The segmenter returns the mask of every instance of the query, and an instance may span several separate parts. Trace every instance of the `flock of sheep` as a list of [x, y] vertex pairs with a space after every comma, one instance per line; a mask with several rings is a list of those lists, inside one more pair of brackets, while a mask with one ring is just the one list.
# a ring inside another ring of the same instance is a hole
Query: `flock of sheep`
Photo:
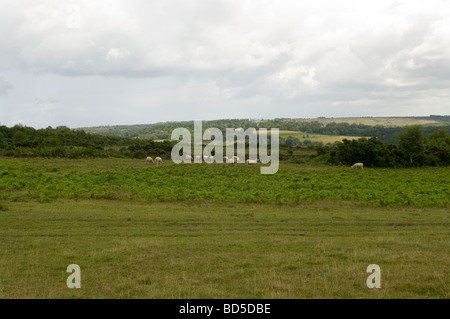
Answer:
[[[223, 157], [225, 163], [229, 165], [234, 165], [238, 163], [239, 161], [239, 157], [237, 156], [233, 156], [233, 158], [229, 158], [226, 156]], [[147, 163], [152, 164], [157, 164], [155, 165], [163, 164], [162, 158], [160, 157], [156, 157], [154, 162], [153, 157], [147, 157], [146, 159]], [[212, 156], [203, 156], [203, 159], [208, 163], [213, 163], [216, 157]], [[247, 159], [246, 161], [246, 165], [250, 165], [259, 163], [257, 159]], [[359, 168], [363, 169], [363, 163], [359, 162], [351, 166], [351, 168]], [[193, 156], [189, 155], [185, 155], [185, 159], [190, 162], [194, 160]], [[201, 155], [196, 155], [195, 157], [196, 161], [201, 159]]]
[[[233, 158], [229, 158], [226, 156], [223, 157], [225, 163], [229, 165], [233, 165], [237, 164], [240, 160], [238, 156], [233, 156]], [[148, 164], [157, 164], [155, 165], [163, 164], [162, 158], [160, 157], [156, 157], [154, 161], [152, 157], [147, 157], [146, 160]], [[212, 156], [203, 156], [203, 160], [208, 163], [213, 163], [216, 157]], [[247, 159], [246, 162], [247, 165], [257, 164], [258, 160], [256, 159]], [[185, 155], [185, 159], [190, 162], [194, 160], [193, 156], [189, 155]], [[196, 155], [195, 158], [196, 160], [200, 160], [202, 158], [201, 155]]]
[[156, 157], [155, 160], [155, 162], [152, 157], [147, 157], [146, 159], [147, 163], [151, 164], [155, 164], [156, 161], [156, 165], [163, 164], [162, 158], [160, 157]]

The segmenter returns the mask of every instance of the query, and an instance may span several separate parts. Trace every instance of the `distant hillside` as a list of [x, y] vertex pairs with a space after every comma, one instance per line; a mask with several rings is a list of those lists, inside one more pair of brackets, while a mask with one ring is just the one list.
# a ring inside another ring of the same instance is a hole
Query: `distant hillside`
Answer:
[[[245, 119], [228, 119], [208, 121], [203, 122], [203, 129], [214, 127], [218, 128], [224, 132], [226, 128], [240, 128], [258, 127], [269, 128], [276, 127], [284, 131], [307, 133], [311, 133], [334, 136], [365, 137], [378, 137], [380, 140], [391, 143], [396, 143], [396, 135], [408, 125], [421, 125], [426, 136], [436, 130], [437, 126], [442, 127], [450, 132], [450, 116], [432, 115], [428, 117], [372, 117], [350, 118], [328, 118], [306, 119], [279, 119], [267, 120]], [[161, 140], [170, 139], [171, 133], [175, 128], [184, 127], [193, 130], [193, 121], [186, 121], [182, 122], [169, 122], [150, 124], [105, 126], [81, 128], [86, 132], [104, 135], [127, 137], [154, 140]]]
[[331, 118], [305, 119], [299, 119], [298, 121], [302, 122], [306, 122], [317, 121], [322, 124], [337, 123], [360, 124], [371, 126], [375, 126], [378, 125], [388, 127], [402, 127], [410, 125], [442, 125], [444, 123], [450, 124], [450, 116], [444, 116], [432, 115], [428, 117], [373, 117], [351, 118]]

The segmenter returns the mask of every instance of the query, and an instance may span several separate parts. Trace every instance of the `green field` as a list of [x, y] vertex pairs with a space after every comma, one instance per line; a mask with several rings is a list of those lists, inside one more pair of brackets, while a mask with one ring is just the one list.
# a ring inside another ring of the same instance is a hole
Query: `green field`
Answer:
[[[0, 158], [0, 298], [449, 298], [450, 168], [382, 169], [353, 170], [347, 167], [297, 165], [283, 162], [276, 175], [260, 175], [258, 167], [194, 164], [150, 166], [141, 160], [115, 159], [66, 160], [62, 159], [18, 159]], [[68, 289], [66, 285], [66, 266], [77, 263], [81, 268], [82, 289]], [[368, 289], [366, 284], [368, 264], [377, 264], [382, 268], [381, 289]]]
[[143, 160], [121, 159], [91, 159], [79, 160], [57, 159], [14, 159], [2, 158], [0, 164], [0, 182], [1, 198], [12, 201], [36, 200], [40, 202], [47, 202], [59, 199], [103, 199], [148, 202], [176, 202], [181, 201], [202, 202], [206, 200], [220, 203], [224, 202], [294, 205], [324, 200], [344, 201], [362, 205], [399, 207], [403, 206], [422, 207], [447, 207], [450, 203], [450, 171], [448, 167], [389, 169], [365, 169], [361, 171], [341, 166], [319, 166], [301, 165], [282, 162], [279, 171], [272, 175], [260, 175], [260, 166], [248, 166], [241, 164], [233, 167], [223, 164], [186, 164], [176, 165], [166, 161], [163, 166], [150, 166]]
[[302, 142], [305, 140], [309, 140], [313, 143], [316, 143], [321, 142], [325, 145], [329, 143], [332, 144], [336, 142], [340, 142], [344, 139], [352, 140], [353, 139], [357, 139], [361, 137], [355, 136], [349, 136], [333, 135], [329, 135], [310, 133], [298, 131], [288, 131], [280, 130], [279, 133], [280, 138], [286, 138], [290, 136], [297, 138]]

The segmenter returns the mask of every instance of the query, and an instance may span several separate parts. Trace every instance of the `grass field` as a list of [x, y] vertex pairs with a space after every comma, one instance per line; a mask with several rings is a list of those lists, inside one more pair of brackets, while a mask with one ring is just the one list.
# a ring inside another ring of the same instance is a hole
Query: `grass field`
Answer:
[[[450, 224], [449, 204], [450, 168], [394, 169], [366, 169], [358, 172], [347, 167], [307, 166], [282, 163], [278, 173], [270, 176], [260, 175], [258, 167], [197, 164], [150, 166], [139, 160], [111, 159], [68, 160], [60, 159], [13, 159], [1, 158], [0, 163], [0, 187], [2, 208], [0, 212], [0, 298], [449, 298]], [[68, 264], [78, 264], [81, 268], [82, 289], [67, 289]], [[369, 264], [378, 264], [381, 268], [381, 289], [368, 289], [366, 268]]]

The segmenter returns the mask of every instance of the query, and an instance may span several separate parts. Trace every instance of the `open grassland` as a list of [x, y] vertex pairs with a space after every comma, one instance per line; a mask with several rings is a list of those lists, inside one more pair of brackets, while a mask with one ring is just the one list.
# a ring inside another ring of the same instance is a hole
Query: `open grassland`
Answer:
[[[83, 200], [78, 202], [62, 201], [41, 204], [32, 202], [11, 203], [8, 212], [2, 212], [0, 221], [1, 249], [0, 298], [249, 298], [449, 298], [449, 214], [445, 209], [384, 208], [380, 209], [355, 207], [329, 202], [293, 207], [273, 205], [229, 204], [218, 205], [206, 203], [196, 205], [157, 203], [151, 204], [110, 201]], [[82, 289], [73, 290], [66, 287], [66, 266], [74, 263], [81, 267]], [[380, 265], [382, 272], [382, 288], [373, 290], [366, 288], [367, 266], [373, 263]]]
[[[0, 192], [1, 196], [0, 225], [0, 298], [450, 298], [450, 257], [449, 168], [395, 169], [366, 169], [358, 172], [347, 167], [307, 166], [283, 163], [276, 175], [261, 175], [258, 167], [166, 163], [159, 167], [147, 165], [143, 160], [107, 159], [68, 160], [60, 159], [16, 159], [0, 158]], [[368, 289], [366, 268], [369, 264], [378, 264], [381, 268], [381, 289]], [[67, 289], [68, 264], [78, 264], [81, 268], [81, 289]]]
[[[59, 201], [52, 203], [18, 202], [9, 204], [9, 210], [0, 214], [0, 251], [0, 298], [449, 298], [449, 215], [447, 210], [436, 208], [363, 208], [328, 202], [292, 207], [273, 205], [238, 204], [224, 203], [220, 206], [210, 203], [191, 205], [180, 203], [155, 203], [151, 204], [114, 201], [83, 200], [79, 201]], [[366, 267], [373, 263], [378, 264], [382, 272], [381, 289], [368, 289], [366, 285]], [[81, 269], [81, 289], [67, 289], [66, 284], [68, 264], [78, 264]]]

